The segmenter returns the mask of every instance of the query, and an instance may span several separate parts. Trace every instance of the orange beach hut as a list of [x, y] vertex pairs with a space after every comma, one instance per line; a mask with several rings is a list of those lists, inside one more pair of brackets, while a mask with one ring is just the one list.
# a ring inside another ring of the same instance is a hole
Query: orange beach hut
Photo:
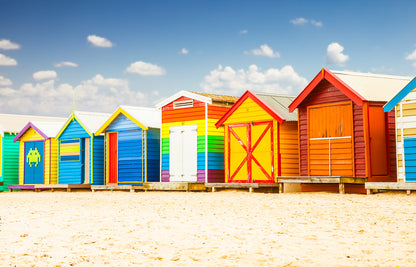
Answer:
[[[298, 110], [300, 166], [300, 176], [336, 176], [365, 177], [370, 182], [387, 182], [396, 181], [395, 112], [384, 113], [383, 105], [393, 97], [412, 79], [407, 77], [350, 72], [332, 71], [323, 68], [307, 86], [289, 106], [290, 111]], [[322, 189], [331, 190], [338, 190], [332, 185], [315, 185], [302, 185], [302, 191]], [[345, 187], [346, 191], [364, 192], [364, 185], [354, 185], [350, 184]]]
[[266, 93], [254, 93], [247, 90], [224, 116], [216, 123], [216, 127], [224, 126], [225, 181], [229, 183], [274, 183], [277, 176], [299, 176], [298, 135], [297, 112], [289, 113], [288, 106], [294, 100], [294, 96], [270, 94]]

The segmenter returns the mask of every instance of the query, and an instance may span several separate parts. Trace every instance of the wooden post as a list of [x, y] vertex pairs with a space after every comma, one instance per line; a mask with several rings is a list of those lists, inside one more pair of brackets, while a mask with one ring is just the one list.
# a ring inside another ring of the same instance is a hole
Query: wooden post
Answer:
[[253, 191], [253, 187], [249, 187], [249, 192], [252, 193]]
[[409, 195], [411, 194], [411, 190], [407, 190], [406, 192], [408, 196]]
[[339, 193], [341, 194], [345, 194], [345, 184], [344, 183], [340, 183], [339, 186]]
[[67, 188], [67, 192], [71, 192], [71, 188]]
[[214, 192], [215, 192], [215, 187], [212, 187], [211, 191]]
[[283, 183], [279, 183], [279, 193], [283, 193], [284, 191], [284, 184]]
[[371, 189], [367, 189], [367, 195], [371, 195], [372, 191]]

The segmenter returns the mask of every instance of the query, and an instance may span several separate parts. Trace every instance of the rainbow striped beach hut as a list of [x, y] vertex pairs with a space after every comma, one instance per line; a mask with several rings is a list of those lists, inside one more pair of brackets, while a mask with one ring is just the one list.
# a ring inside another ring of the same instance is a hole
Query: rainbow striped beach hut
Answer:
[[161, 140], [161, 182], [189, 182], [224, 183], [224, 132], [223, 128], [216, 129], [215, 124], [230, 108], [239, 98], [236, 97], [191, 92], [187, 91], [181, 91], [157, 104], [156, 107], [161, 110], [162, 119]]

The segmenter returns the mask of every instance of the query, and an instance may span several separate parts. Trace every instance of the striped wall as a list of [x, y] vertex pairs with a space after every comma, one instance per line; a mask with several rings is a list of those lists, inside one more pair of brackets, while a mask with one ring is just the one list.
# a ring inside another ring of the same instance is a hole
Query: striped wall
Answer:
[[0, 187], [0, 191], [8, 191], [8, 185], [18, 184], [19, 180], [19, 142], [12, 142], [16, 134], [4, 133], [3, 137], [0, 136], [1, 142], [1, 169], [0, 180], [4, 183]]
[[[409, 166], [413, 163], [409, 162], [412, 156], [408, 151], [405, 156], [405, 141], [416, 137], [416, 89], [413, 89], [406, 97], [395, 106], [396, 124], [396, 141], [397, 163], [397, 174], [398, 182], [406, 182], [414, 180], [412, 179], [406, 179], [406, 166], [409, 173]], [[406, 145], [410, 144], [408, 141]]]
[[[207, 121], [205, 118], [205, 103], [193, 99], [193, 107], [173, 109], [173, 102], [191, 100], [190, 98], [184, 97], [180, 97], [162, 108], [162, 113], [161, 154], [161, 182], [170, 182], [169, 170], [170, 166], [169, 160], [170, 154], [170, 147], [169, 138], [170, 128], [176, 126], [197, 125], [197, 182], [205, 182], [205, 171], [207, 168], [208, 174], [208, 182], [224, 182], [224, 132], [223, 128], [216, 129], [215, 124], [226, 112], [230, 108], [221, 106], [207, 105]], [[205, 161], [208, 165], [206, 169]], [[207, 153], [207, 159], [205, 158]]]

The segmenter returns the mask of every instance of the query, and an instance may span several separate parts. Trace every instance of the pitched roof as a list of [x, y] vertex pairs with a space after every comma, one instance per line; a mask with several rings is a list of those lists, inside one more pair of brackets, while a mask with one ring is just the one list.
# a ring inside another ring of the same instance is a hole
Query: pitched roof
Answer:
[[390, 111], [402, 100], [415, 88], [416, 88], [416, 77], [415, 77], [387, 103], [384, 106], [384, 112], [388, 112]]
[[254, 93], [248, 90], [244, 93], [234, 105], [220, 118], [216, 124], [215, 124], [217, 128], [221, 126], [241, 105], [247, 98], [250, 98], [260, 106], [274, 118], [281, 123], [284, 121], [297, 121], [297, 112], [290, 113], [288, 109], [289, 104], [295, 99], [295, 96], [274, 94], [268, 93]]
[[113, 120], [116, 119], [119, 114], [123, 114], [139, 126], [144, 129], [153, 128], [161, 128], [161, 111], [154, 108], [138, 107], [121, 105], [100, 127], [95, 133], [95, 135], [99, 135], [99, 134], [103, 133]]
[[364, 101], [387, 102], [402, 88], [410, 81], [411, 77], [373, 74], [369, 73], [363, 73], [344, 71], [330, 71], [324, 68], [315, 77], [298, 96], [289, 107], [289, 110], [292, 111], [298, 107], [303, 101], [315, 88], [322, 80], [326, 80], [329, 82], [342, 92], [354, 102], [358, 105], [362, 105]]
[[181, 97], [187, 97], [193, 99], [209, 104], [218, 104], [223, 105], [230, 106], [236, 102], [239, 98], [238, 97], [221, 95], [202, 93], [186, 91], [183, 90], [163, 100], [157, 104], [156, 103], [156, 108], [160, 109], [161, 108], [166, 105], [172, 102]]
[[81, 125], [88, 133], [88, 134], [93, 135], [105, 121], [109, 118], [111, 114], [107, 113], [83, 112], [85, 111], [74, 111], [68, 118], [66, 122], [60, 130], [56, 137], [57, 138], [59, 138], [68, 126], [75, 118], [79, 121]]
[[62, 127], [64, 123], [65, 122], [60, 122], [52, 121], [54, 122], [48, 121], [30, 121], [30, 122], [26, 124], [26, 125], [13, 140], [16, 141], [20, 139], [22, 135], [24, 135], [26, 131], [30, 128], [32, 128], [38, 132], [45, 140], [49, 138], [56, 137], [59, 131]]
[[49, 121], [64, 122], [65, 118], [56, 117], [36, 116], [28, 115], [6, 114], [0, 114], [0, 134], [3, 135], [5, 131], [6, 132], [15, 133], [19, 133], [26, 125], [29, 121]]

